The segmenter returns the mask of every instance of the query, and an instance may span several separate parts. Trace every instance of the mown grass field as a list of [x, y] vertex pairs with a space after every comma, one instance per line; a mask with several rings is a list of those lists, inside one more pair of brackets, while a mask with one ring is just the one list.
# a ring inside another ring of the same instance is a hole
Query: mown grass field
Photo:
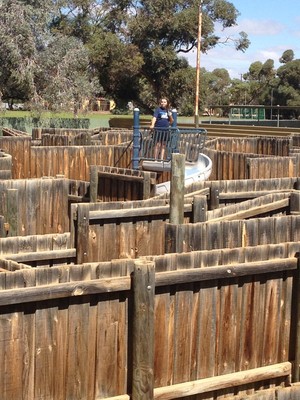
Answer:
[[[133, 118], [133, 114], [123, 115], [116, 115], [109, 113], [99, 113], [93, 112], [95, 113], [82, 113], [78, 114], [78, 118], [88, 118], [90, 121], [90, 128], [92, 129], [100, 127], [109, 127], [109, 118], [116, 118], [120, 117], [125, 118]], [[29, 111], [13, 111], [7, 110], [0, 113], [0, 117], [31, 117], [35, 116]], [[74, 117], [73, 113], [54, 113], [46, 112], [42, 114], [42, 118], [72, 118]], [[180, 116], [177, 121], [184, 122], [193, 122], [193, 117], [184, 117]], [[141, 115], [140, 118], [147, 118], [151, 119], [151, 115]]]

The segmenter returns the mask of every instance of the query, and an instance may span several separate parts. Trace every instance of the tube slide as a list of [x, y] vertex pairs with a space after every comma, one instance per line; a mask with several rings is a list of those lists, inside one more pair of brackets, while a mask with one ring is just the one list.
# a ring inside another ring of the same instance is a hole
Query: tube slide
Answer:
[[[186, 162], [185, 167], [185, 186], [186, 186], [194, 182], [207, 180], [212, 172], [212, 161], [209, 157], [202, 153], [200, 153], [197, 162]], [[166, 162], [162, 161], [151, 161], [151, 171], [163, 171], [171, 170], [171, 161]], [[156, 185], [156, 194], [160, 194], [170, 192], [170, 181], [166, 181]], [[150, 170], [150, 165], [148, 167]]]

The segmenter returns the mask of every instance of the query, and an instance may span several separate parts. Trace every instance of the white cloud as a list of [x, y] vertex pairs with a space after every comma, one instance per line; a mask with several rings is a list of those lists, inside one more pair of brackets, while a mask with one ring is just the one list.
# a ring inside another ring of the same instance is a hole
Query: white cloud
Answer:
[[[244, 18], [238, 21], [238, 25], [222, 30], [221, 24], [215, 24], [215, 33], [223, 38], [237, 37], [240, 31], [246, 32], [251, 43], [249, 47], [244, 53], [240, 51], [235, 50], [233, 43], [228, 42], [226, 45], [219, 45], [205, 54], [201, 54], [200, 61], [200, 66], [205, 68], [209, 71], [213, 71], [216, 68], [226, 68], [232, 78], [240, 78], [241, 74], [246, 73], [253, 62], [258, 61], [264, 62], [269, 59], [274, 60], [275, 69], [280, 66], [279, 59], [285, 50], [290, 49], [294, 51], [296, 59], [300, 49], [298, 36], [300, 37], [299, 23], [293, 25], [292, 21], [286, 25], [281, 21], [269, 18], [258, 19], [259, 17], [254, 19]], [[196, 67], [196, 50], [185, 55], [191, 65]], [[300, 16], [295, 16], [293, 20], [300, 20]]]
[[258, 36], [270, 36], [277, 35], [281, 33], [286, 29], [284, 25], [283, 24], [273, 20], [269, 19], [257, 20], [249, 19], [245, 19], [241, 21], [240, 21], [238, 25], [235, 29], [238, 28], [238, 31], [245, 31], [250, 37], [251, 35]]

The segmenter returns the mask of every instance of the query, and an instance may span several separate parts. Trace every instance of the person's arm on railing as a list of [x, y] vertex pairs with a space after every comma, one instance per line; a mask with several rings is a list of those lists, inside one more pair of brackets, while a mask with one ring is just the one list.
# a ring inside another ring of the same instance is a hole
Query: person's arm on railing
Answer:
[[156, 120], [156, 117], [153, 117], [151, 121], [150, 128], [150, 129], [154, 129], [155, 124]]
[[174, 121], [173, 116], [171, 111], [168, 111], [168, 117], [170, 125], [171, 126], [172, 125]]

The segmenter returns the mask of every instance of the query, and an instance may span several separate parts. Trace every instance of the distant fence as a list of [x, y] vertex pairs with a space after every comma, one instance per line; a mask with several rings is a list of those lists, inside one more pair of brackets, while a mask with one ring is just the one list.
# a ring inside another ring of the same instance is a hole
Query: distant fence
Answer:
[[117, 146], [77, 146], [59, 147], [55, 146], [49, 147], [31, 147], [31, 174], [33, 177], [54, 176], [61, 174], [70, 179], [89, 180], [90, 174], [90, 165], [104, 165], [113, 166], [118, 165], [119, 167], [128, 168], [131, 164], [131, 149], [124, 146], [121, 145]]
[[11, 179], [12, 175], [12, 159], [11, 155], [5, 153], [1, 151], [0, 152], [0, 179], [3, 180], [7, 179]]
[[294, 154], [290, 157], [292, 146], [292, 140], [288, 138], [259, 137], [255, 138], [220, 138], [208, 141], [205, 152], [212, 160], [213, 169], [209, 180], [218, 180], [266, 178], [276, 178], [297, 176], [299, 172], [299, 158]]
[[[71, 229], [72, 238], [74, 238], [74, 245], [77, 249], [77, 262], [80, 263], [96, 261], [106, 261], [115, 258], [136, 258], [144, 255], [157, 254], [163, 254], [165, 246], [165, 222], [169, 220], [170, 206], [168, 201], [162, 200], [151, 199], [142, 201], [113, 202], [105, 203], [76, 204], [72, 205], [71, 214], [73, 217], [73, 223]], [[185, 221], [192, 221], [193, 216], [193, 206], [190, 201], [186, 201], [184, 208], [185, 212]]]
[[22, 180], [4, 180], [0, 182], [0, 222], [0, 237], [13, 236], [19, 236], [66, 232], [70, 232], [70, 217], [69, 208], [71, 203], [82, 201], [87, 193], [87, 182], [67, 180], [62, 178], [47, 178], [42, 179]]
[[300, 216], [283, 215], [279, 217], [261, 218], [255, 218], [248, 220], [224, 220], [213, 222], [178, 225], [167, 225], [166, 230], [166, 252], [186, 252], [205, 249], [206, 250], [221, 248], [239, 247], [248, 246], [254, 246], [261, 244], [281, 243], [283, 241], [287, 241], [300, 240], [300, 230], [297, 228], [300, 221]]
[[[75, 211], [76, 216], [77, 207], [85, 207], [79, 203], [87, 203], [90, 211], [103, 210], [107, 216], [102, 216], [103, 224], [112, 227], [114, 219], [118, 213], [117, 209], [119, 206], [125, 225], [120, 225], [126, 227], [140, 219], [141, 227], [137, 232], [142, 242], [146, 241], [142, 236], [150, 235], [147, 229], [148, 224], [159, 226], [159, 220], [167, 221], [169, 212], [169, 203], [168, 196], [153, 197], [155, 189], [155, 173], [100, 166], [92, 166], [89, 181], [73, 180], [66, 179], [61, 176], [27, 180], [3, 180], [0, 185], [0, 235], [4, 237], [69, 232], [73, 219], [70, 215], [70, 205], [76, 202]], [[240, 218], [244, 215], [252, 218], [256, 216], [296, 213], [299, 207], [298, 192], [300, 185], [298, 178], [283, 178], [279, 179], [267, 179], [215, 181], [199, 182], [186, 188], [186, 222], [196, 222], [205, 221], [216, 218]], [[158, 211], [149, 210], [144, 214], [139, 210], [151, 207], [152, 203]], [[124, 254], [139, 253], [129, 247]], [[103, 260], [98, 253], [98, 258], [93, 260]], [[116, 259], [122, 252], [114, 254]], [[96, 228], [96, 220], [91, 224]], [[129, 215], [125, 213], [124, 209], [128, 209]], [[148, 203], [141, 200], [149, 199]], [[163, 213], [159, 216], [159, 209]]]
[[144, 171], [121, 168], [117, 168], [106, 166], [90, 166], [90, 196], [91, 202], [118, 201], [144, 200], [155, 196], [156, 174], [157, 173]]
[[[76, 261], [76, 249], [72, 248], [70, 232], [58, 234], [32, 235], [14, 237], [0, 238], [0, 265], [7, 270], [16, 270], [26, 268], [47, 267], [51, 267], [64, 264], [74, 264]], [[9, 268], [2, 263], [14, 263]]]
[[117, 166], [123, 168], [127, 168], [131, 166], [132, 150], [128, 145], [99, 145], [77, 146], [31, 146], [31, 138], [27, 137], [0, 137], [0, 148], [12, 157], [12, 169], [11, 174], [13, 179], [39, 178], [45, 176], [50, 176], [63, 175], [67, 178], [82, 180], [89, 180], [90, 170], [90, 165], [98, 165]]
[[107, 131], [103, 131], [98, 134], [99, 138], [100, 141], [102, 145], [108, 145], [124, 143], [130, 143], [133, 139], [133, 131], [131, 130], [114, 130], [112, 129]]
[[[132, 168], [132, 132], [127, 130], [123, 132], [115, 130], [111, 131], [55, 130], [49, 132], [45, 129], [39, 140], [31, 140], [29, 136], [19, 137], [0, 137], [0, 147], [6, 154], [11, 155], [11, 175], [13, 179], [39, 178], [43, 176], [55, 176], [59, 174], [71, 179], [89, 180], [90, 165], [97, 165], [122, 168]], [[219, 138], [208, 140], [203, 152], [212, 159], [212, 172], [209, 180], [218, 180], [295, 177], [299, 175], [300, 167], [300, 154], [297, 150], [297, 137], [276, 137]], [[166, 174], [157, 174], [157, 181], [170, 180]]]
[[25, 179], [30, 177], [31, 150], [31, 139], [29, 136], [19, 137], [8, 137], [0, 137], [0, 148], [7, 154], [11, 155], [12, 159], [12, 166], [11, 175], [13, 179]]
[[42, 125], [45, 126], [60, 128], [66, 127], [67, 128], [73, 127], [74, 128], [89, 128], [90, 122], [89, 118], [42, 118], [20, 117], [0, 117], [0, 126], [19, 130], [24, 132], [33, 130]]

